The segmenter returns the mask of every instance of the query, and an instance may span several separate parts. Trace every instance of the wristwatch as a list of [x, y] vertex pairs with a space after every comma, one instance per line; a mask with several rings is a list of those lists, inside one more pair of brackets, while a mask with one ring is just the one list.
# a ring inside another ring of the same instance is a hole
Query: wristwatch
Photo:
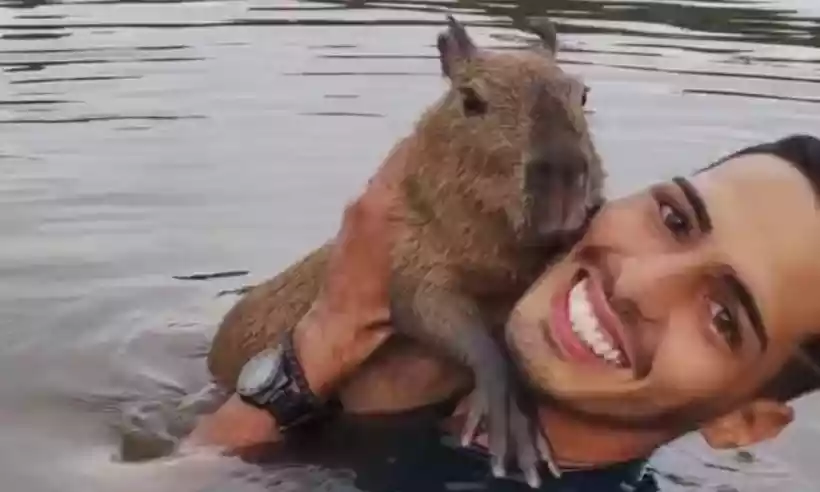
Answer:
[[236, 390], [241, 399], [247, 403], [270, 412], [276, 420], [281, 432], [316, 419], [327, 412], [329, 408], [313, 392], [308, 385], [301, 366], [295, 355], [291, 334], [288, 330], [280, 344], [273, 348], [264, 350], [253, 357], [245, 364], [237, 379]]

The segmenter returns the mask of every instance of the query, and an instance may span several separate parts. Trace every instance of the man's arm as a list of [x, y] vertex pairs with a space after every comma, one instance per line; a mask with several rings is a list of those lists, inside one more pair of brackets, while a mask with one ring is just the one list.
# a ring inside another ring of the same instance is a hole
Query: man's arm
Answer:
[[[370, 356], [390, 336], [388, 288], [392, 234], [391, 219], [395, 195], [384, 180], [373, 180], [363, 194], [346, 207], [341, 228], [336, 238], [321, 292], [309, 311], [293, 330], [294, 351], [310, 388], [319, 399], [327, 399], [342, 380]], [[235, 394], [213, 414], [202, 418], [185, 445], [215, 445], [235, 451], [241, 448], [279, 440], [281, 436], [274, 418], [269, 412], [247, 404]]]

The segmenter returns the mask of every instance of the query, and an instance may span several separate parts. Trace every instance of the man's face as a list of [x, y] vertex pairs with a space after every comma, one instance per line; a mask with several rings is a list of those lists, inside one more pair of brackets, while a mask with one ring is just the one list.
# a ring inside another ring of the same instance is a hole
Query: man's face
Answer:
[[673, 180], [608, 203], [594, 219], [587, 234], [565, 259], [549, 270], [518, 303], [507, 329], [507, 339], [530, 382], [570, 412], [618, 425], [645, 427], [693, 426], [730, 411], [753, 397], [763, 384], [778, 372], [803, 340], [820, 332], [820, 232], [815, 195], [809, 182], [794, 167], [772, 155], [741, 156], [686, 180]]

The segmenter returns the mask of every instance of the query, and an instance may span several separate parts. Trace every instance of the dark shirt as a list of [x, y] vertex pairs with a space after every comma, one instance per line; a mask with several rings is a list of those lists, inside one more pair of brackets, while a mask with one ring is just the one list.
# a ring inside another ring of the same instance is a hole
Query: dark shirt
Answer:
[[[264, 452], [265, 459], [258, 463], [265, 468], [266, 491], [287, 490], [335, 492], [456, 492], [480, 490], [496, 492], [533, 492], [520, 475], [509, 470], [510, 478], [497, 479], [491, 475], [489, 455], [482, 448], [461, 448], [455, 437], [433, 425], [427, 419], [393, 415], [381, 417], [354, 418], [348, 417], [339, 419], [322, 429], [315, 439], [308, 434]], [[601, 469], [564, 472], [560, 479], [552, 478], [544, 466], [541, 475], [543, 484], [540, 490], [554, 492], [657, 492], [657, 486], [651, 474], [645, 472], [645, 461], [634, 461]], [[308, 467], [312, 472], [293, 473], [301, 467]]]

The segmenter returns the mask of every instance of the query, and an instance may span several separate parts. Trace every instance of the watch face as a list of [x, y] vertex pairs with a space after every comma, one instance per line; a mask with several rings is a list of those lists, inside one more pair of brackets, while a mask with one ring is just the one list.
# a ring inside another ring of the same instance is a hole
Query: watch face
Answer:
[[268, 349], [258, 354], [248, 361], [241, 371], [237, 381], [237, 392], [245, 396], [251, 396], [266, 388], [270, 383], [276, 374], [281, 362], [280, 351], [273, 349]]

